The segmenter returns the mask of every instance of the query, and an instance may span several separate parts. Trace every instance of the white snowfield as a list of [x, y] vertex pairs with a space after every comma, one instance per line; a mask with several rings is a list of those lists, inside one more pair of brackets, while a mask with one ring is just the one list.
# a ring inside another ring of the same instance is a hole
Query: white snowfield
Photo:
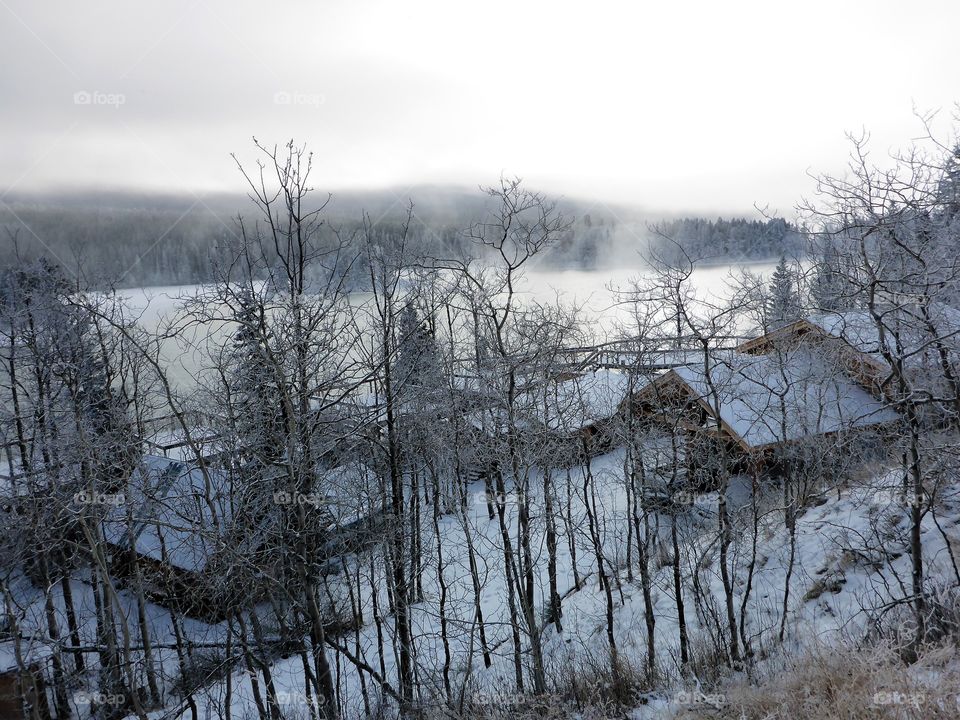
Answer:
[[[849, 488], [800, 514], [797, 531], [798, 544], [787, 623], [787, 646], [795, 648], [849, 634], [858, 637], [869, 625], [869, 609], [879, 609], [900, 596], [900, 582], [909, 582], [909, 507], [901, 497], [902, 479], [896, 472], [880, 470], [868, 481]], [[411, 608], [419, 682], [425, 692], [441, 689], [443, 650], [437, 604], [440, 595], [439, 572], [444, 576], [453, 686], [464, 680], [492, 703], [502, 704], [515, 694], [501, 539], [498, 523], [487, 518], [482, 482], [471, 485], [466, 513], [452, 510], [438, 519], [439, 531], [443, 539], [443, 564], [439, 566], [432, 520], [424, 513], [424, 599]], [[543, 629], [548, 666], [556, 673], [575, 666], [581, 658], [605, 653], [605, 596], [600, 589], [582, 494], [575, 491], [570, 527], [558, 526], [558, 583], [563, 602], [562, 632], [550, 624]], [[574, 488], [584, 488], [604, 519], [599, 530], [606, 564], [618, 568], [615, 598], [615, 636], [621, 655], [640, 666], [646, 657], [643, 598], [635, 566], [632, 582], [627, 575], [626, 538], [629, 522], [623, 475], [624, 451], [617, 450], [593, 459], [589, 484], [583, 467], [571, 468], [569, 481]], [[789, 538], [779, 513], [763, 513], [757, 535], [757, 567], [747, 605], [747, 632], [758, 646], [775, 635], [779, 625], [784, 578], [789, 558]], [[658, 659], [670, 668], [677, 663], [677, 615], [667, 540], [672, 516], [652, 513], [649, 522], [657, 540], [651, 561]], [[702, 590], [722, 599], [718, 565], [699, 561], [716, 529], [715, 504], [707, 500], [676, 517], [684, 565], [700, 562]], [[366, 553], [346, 560], [349, 570], [359, 572], [360, 586], [354, 585], [366, 620], [355, 636], [351, 631], [336, 639], [352, 654], [377, 668], [377, 625], [372, 621], [371, 557]], [[18, 606], [24, 609], [20, 621], [27, 653], [49, 652], [43, 593], [24, 579], [10, 584]], [[149, 604], [146, 617], [156, 644], [154, 651], [167, 678], [179, 673], [169, 609]], [[468, 527], [475, 541], [482, 585], [481, 598], [493, 666], [485, 669], [480, 655], [464, 529]], [[303, 669], [299, 657], [275, 660], [270, 668], [276, 687], [292, 714], [303, 701]], [[930, 515], [924, 519], [922, 535], [928, 578], [947, 577], [953, 571], [943, 536]], [[341, 697], [351, 716], [363, 716], [359, 672], [349, 659], [330, 649]], [[953, 482], [940, 489], [937, 520], [953, 544], [960, 540], [960, 487]], [[87, 579], [81, 575], [71, 582], [84, 643], [96, 643], [95, 603]], [[222, 652], [204, 647], [226, 642], [227, 626], [182, 618], [186, 637], [204, 653]], [[231, 706], [234, 718], [256, 713], [249, 676], [240, 664], [233, 670]], [[227, 684], [222, 679], [200, 690], [196, 697], [202, 716], [223, 717]], [[750, 512], [750, 478], [735, 477], [726, 495], [734, 517]], [[683, 590], [687, 603], [685, 616], [692, 639], [701, 637], [710, 623], [694, 605], [692, 580], [686, 578]], [[673, 702], [667, 691], [649, 697], [636, 717], [663, 718]], [[539, 608], [545, 605], [547, 584], [546, 547], [536, 547], [536, 590]], [[737, 578], [745, 578], [751, 535], [736, 538], [734, 560]], [[167, 707], [151, 715], [156, 718], [191, 717], [168, 688]], [[347, 608], [349, 591], [339, 574], [327, 578], [327, 590]], [[382, 625], [388, 656], [387, 677], [395, 676], [391, 661], [392, 623], [387, 615]], [[374, 562], [380, 609], [388, 607], [382, 566]], [[136, 599], [120, 586], [120, 599], [129, 618], [137, 618]], [[192, 493], [197, 486], [196, 474], [177, 473], [172, 480]], [[535, 508], [542, 506], [542, 476], [531, 477]], [[66, 618], [59, 591], [52, 594], [58, 621], [66, 628]], [[268, 632], [274, 627], [270, 605], [256, 608]], [[508, 523], [517, 523], [512, 492], [507, 497]], [[142, 552], [152, 553], [154, 541], [144, 527]], [[332, 482], [349, 483], [350, 473], [338, 468]], [[534, 518], [535, 538], [543, 538], [542, 518]], [[739, 581], [735, 591], [738, 608], [746, 589]], [[184, 565], [192, 563], [199, 549], [186, 551]], [[563, 472], [554, 471], [554, 483], [568, 482]], [[368, 689], [377, 685], [366, 675]], [[88, 687], [97, 687], [91, 674]]]

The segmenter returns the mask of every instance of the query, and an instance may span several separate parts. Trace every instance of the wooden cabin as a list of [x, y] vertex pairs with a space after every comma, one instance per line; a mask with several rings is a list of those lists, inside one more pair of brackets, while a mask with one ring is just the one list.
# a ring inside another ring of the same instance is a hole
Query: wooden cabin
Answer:
[[214, 621], [223, 618], [227, 603], [245, 597], [249, 602], [257, 598], [259, 589], [225, 576], [221, 572], [237, 554], [249, 555], [249, 562], [256, 563], [256, 553], [263, 544], [276, 510], [264, 500], [261, 507], [244, 515], [243, 532], [238, 532], [237, 509], [245, 504], [242, 498], [235, 497], [228, 474], [210, 467], [205, 473], [195, 464], [147, 454], [142, 459], [125, 494], [125, 501], [112, 508], [102, 521], [104, 539], [110, 549], [112, 569], [121, 579], [140, 573], [147, 593], [152, 600], [191, 616]]
[[13, 639], [0, 642], [0, 719], [23, 720], [51, 720], [50, 705], [47, 696], [45, 673], [48, 659], [46, 653], [29, 648], [22, 642], [18, 652]]
[[662, 373], [631, 396], [631, 413], [645, 422], [712, 442], [717, 451], [739, 463], [761, 463], [779, 447], [791, 443], [883, 426], [897, 421], [899, 417], [887, 404], [804, 343], [767, 354], [758, 354], [758, 344], [747, 348], [755, 352], [725, 351], [714, 353], [709, 373], [700, 365], [681, 366]]

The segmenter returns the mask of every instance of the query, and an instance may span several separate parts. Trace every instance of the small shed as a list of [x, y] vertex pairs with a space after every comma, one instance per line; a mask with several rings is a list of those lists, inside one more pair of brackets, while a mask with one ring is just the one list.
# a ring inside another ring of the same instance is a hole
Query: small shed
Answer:
[[45, 671], [49, 654], [43, 651], [25, 646], [21, 640], [19, 649], [15, 640], [11, 639], [0, 643], [0, 719], [23, 720], [50, 720], [51, 716], [46, 690]]

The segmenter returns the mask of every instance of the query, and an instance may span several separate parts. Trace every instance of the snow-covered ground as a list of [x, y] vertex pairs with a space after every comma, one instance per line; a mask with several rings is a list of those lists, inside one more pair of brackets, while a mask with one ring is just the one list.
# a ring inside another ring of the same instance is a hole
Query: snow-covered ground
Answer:
[[[905, 541], [909, 508], [902, 502], [897, 473], [879, 468], [867, 478], [822, 498], [822, 504], [806, 509], [798, 520], [796, 554], [785, 643], [796, 650], [866, 633], [872, 618], [869, 609], [880, 609], [909, 585], [910, 559]], [[502, 567], [502, 550], [498, 523], [488, 519], [483, 486], [473, 485], [467, 514], [449, 513], [440, 518], [447, 595], [446, 612], [455, 688], [469, 675], [469, 685], [490, 703], [514, 696], [511, 632]], [[555, 677], [577, 666], [578, 659], [607, 651], [605, 599], [596, 575], [596, 563], [582, 502], [573, 506], [571, 531], [577, 561], [571, 556], [568, 531], [561, 525], [558, 547], [558, 583], [563, 602], [562, 633], [551, 625], [544, 630], [546, 664]], [[594, 459], [592, 469], [605, 561], [619, 568], [615, 599], [615, 637], [621, 656], [640, 667], [645, 656], [646, 634], [640, 580], [628, 581], [625, 569], [627, 520], [622, 467], [622, 449]], [[777, 490], [767, 489], [757, 539], [757, 566], [748, 603], [746, 632], [756, 653], [775, 650], [784, 582], [790, 552], [789, 537], [776, 506]], [[425, 694], [440, 691], [443, 654], [439, 628], [435, 542], [425, 540], [424, 598], [413, 610], [418, 685]], [[656, 517], [662, 548], [651, 553], [658, 661], [677, 678], [678, 627], [667, 536], [670, 516]], [[700, 557], [701, 592], [719, 602], [724, 595], [718, 566], [707, 548], [716, 531], [715, 496], [705, 495], [678, 518], [685, 568]], [[944, 535], [960, 546], [960, 505], [955, 484], [939, 493], [937, 526], [929, 515], [922, 533], [929, 578], [954, 576]], [[373, 621], [369, 557], [351, 560], [361, 566], [361, 596], [365, 625], [337, 640], [376, 669], [377, 626]], [[474, 539], [482, 586], [482, 606], [493, 663], [488, 670], [481, 661], [463, 524], [467, 523]], [[276, 661], [270, 669], [281, 701], [292, 706], [303, 702], [303, 669], [299, 657]], [[349, 659], [333, 653], [341, 698], [349, 714], [362, 715], [360, 677]], [[662, 717], [696, 680], [688, 675], [673, 686], [651, 694], [637, 711], [637, 717]], [[701, 648], [709, 623], [697, 610], [689, 575], [685, 584], [686, 619], [693, 647]], [[73, 582], [85, 642], [94, 642], [93, 602], [88, 583], [77, 577]], [[248, 674], [238, 668], [231, 679], [234, 718], [255, 712]], [[752, 537], [748, 531], [734, 542], [737, 608], [743, 597]], [[29, 603], [23, 627], [44, 628], [42, 595], [23, 581], [16, 588], [21, 601]], [[187, 637], [199, 646], [223, 642], [226, 627], [185, 619]], [[147, 616], [157, 645], [173, 644], [169, 612], [151, 604]], [[749, 514], [750, 483], [747, 477], [736, 477], [727, 496], [735, 515]], [[222, 715], [226, 681], [208, 686], [196, 699], [216, 716]], [[545, 606], [546, 547], [537, 546], [538, 594]], [[156, 650], [168, 678], [177, 675], [176, 654], [172, 649]], [[134, 598], [120, 591], [132, 628], [136, 625]], [[570, 478], [574, 494], [582, 496], [584, 473], [576, 468]], [[393, 621], [386, 615], [382, 623], [388, 655]], [[185, 707], [171, 716], [169, 707], [155, 717], [190, 716]], [[385, 669], [389, 679], [395, 676], [388, 656]], [[337, 593], [338, 577], [329, 578], [331, 591]], [[425, 519], [425, 539], [433, 533], [430, 521]], [[567, 483], [564, 471], [554, 481]], [[466, 664], [472, 646], [474, 663]], [[385, 586], [377, 571], [377, 586]], [[574, 582], [574, 567], [581, 583]]]

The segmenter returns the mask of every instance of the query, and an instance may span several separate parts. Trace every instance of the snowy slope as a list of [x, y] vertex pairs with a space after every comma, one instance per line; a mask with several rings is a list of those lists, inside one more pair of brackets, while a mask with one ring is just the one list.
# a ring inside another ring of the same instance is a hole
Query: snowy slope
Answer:
[[[901, 596], [900, 584], [909, 581], [909, 558], [906, 552], [906, 508], [896, 490], [899, 481], [894, 473], [878, 472], [867, 485], [825, 498], [823, 504], [806, 510], [800, 517], [785, 642], [797, 646], [866, 631], [871, 619], [869, 611]], [[493, 699], [514, 694], [510, 634], [498, 525], [488, 519], [479, 486], [465, 518], [446, 515], [439, 524], [444, 541], [448, 623], [455, 678], [471, 677], [470, 684]], [[578, 656], [602, 654], [606, 645], [604, 603], [582, 508], [576, 510], [572, 531], [577, 558], [574, 563], [565, 536], [559, 545], [559, 592], [564, 595], [562, 633], [550, 625], [544, 632], [548, 666], [556, 670], [575, 666]], [[620, 653], [639, 666], [646, 652], [643, 601], [638, 581], [625, 580], [626, 501], [622, 486], [622, 450], [597, 458], [592, 467], [606, 561], [620, 568], [615, 611], [616, 638]], [[779, 627], [783, 588], [790, 552], [789, 537], [778, 512], [764, 508], [757, 539], [757, 566], [747, 607], [747, 633], [755, 650], [771, 647]], [[413, 610], [419, 680], [426, 691], [438, 689], [443, 653], [436, 608], [438, 590], [434, 554], [428, 562], [423, 581], [426, 599]], [[653, 601], [656, 617], [656, 639], [660, 662], [677, 673], [677, 614], [666, 542], [654, 555]], [[705, 496], [677, 520], [683, 542], [682, 556], [685, 564], [710, 555], [709, 540], [715, 531], [715, 497]], [[477, 651], [472, 667], [462, 662], [471, 648], [477, 645], [469, 570], [463, 544], [464, 521], [470, 524], [481, 566], [483, 608], [493, 667], [484, 668]], [[283, 698], [291, 703], [302, 702], [302, 667], [298, 658], [278, 661], [271, 670]], [[923, 532], [932, 578], [953, 572], [941, 533], [929, 518]], [[370, 619], [369, 596], [365, 605], [367, 623], [356, 636], [340, 639], [354, 653], [376, 667], [376, 629]], [[345, 658], [338, 658], [341, 692], [347, 706], [361, 714], [358, 674]], [[689, 580], [685, 587], [686, 619], [693, 642], [700, 642], [709, 624], [693, 603], [693, 588]], [[944, 494], [938, 521], [953, 542], [957, 542], [960, 516], [956, 499]], [[744, 535], [733, 545], [739, 580], [735, 593], [738, 607], [743, 597], [751, 537]], [[749, 480], [738, 477], [727, 494], [735, 513], [749, 513]], [[716, 600], [723, 597], [718, 567], [700, 559], [701, 581]], [[233, 678], [236, 712], [253, 709], [248, 679], [239, 671]], [[640, 716], [657, 717], [672, 704], [667, 692], [648, 697]], [[538, 591], [543, 602], [546, 588], [545, 548], [540, 547]], [[665, 539], [671, 518], [655, 518], [657, 532]], [[583, 487], [584, 475], [576, 469], [570, 479], [574, 487]], [[225, 688], [220, 684], [210, 688], [211, 697], [221, 697]], [[574, 566], [581, 584], [579, 590], [574, 581]], [[389, 620], [382, 627], [389, 634]]]

